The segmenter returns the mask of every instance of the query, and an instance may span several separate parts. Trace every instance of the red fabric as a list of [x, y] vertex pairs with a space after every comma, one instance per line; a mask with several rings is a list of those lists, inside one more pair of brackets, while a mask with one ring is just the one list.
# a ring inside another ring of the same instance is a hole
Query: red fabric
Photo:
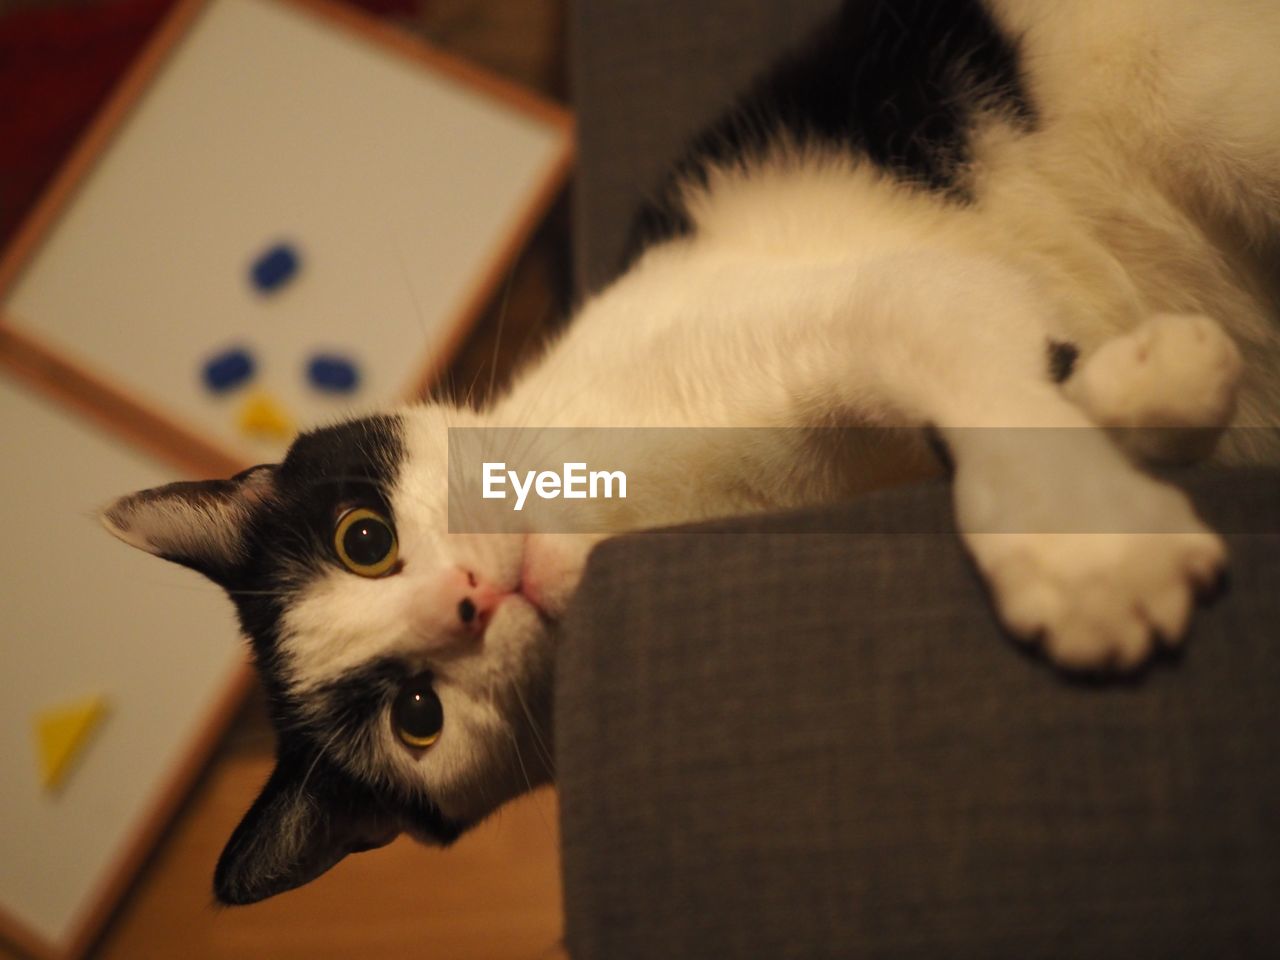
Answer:
[[[25, 8], [0, 17], [0, 246], [6, 244], [105, 100], [176, 0], [100, 0], [94, 3], [51, 8]], [[418, 0], [359, 0], [354, 4], [383, 17], [407, 17], [418, 9]]]
[[8, 240], [149, 35], [169, 9], [174, 0], [114, 0], [108, 3], [51, 9], [22, 9], [0, 20], [0, 88], [6, 92], [0, 102], [0, 219], [0, 243]]

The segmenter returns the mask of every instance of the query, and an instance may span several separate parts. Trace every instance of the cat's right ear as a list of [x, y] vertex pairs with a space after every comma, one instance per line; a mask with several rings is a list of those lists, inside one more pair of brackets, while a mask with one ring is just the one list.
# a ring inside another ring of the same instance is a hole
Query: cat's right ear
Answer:
[[303, 885], [329, 870], [347, 855], [384, 846], [402, 833], [399, 819], [382, 804], [375, 795], [301, 741], [286, 735], [278, 744], [277, 764], [261, 793], [233, 833], [219, 859], [214, 876], [214, 897], [224, 905], [248, 905]]
[[128, 544], [163, 558], [192, 568], [224, 584], [231, 573], [246, 557], [246, 534], [259, 507], [273, 496], [276, 470], [275, 465], [262, 465], [245, 471], [229, 479], [173, 483], [122, 497], [101, 512], [101, 520], [108, 531]]

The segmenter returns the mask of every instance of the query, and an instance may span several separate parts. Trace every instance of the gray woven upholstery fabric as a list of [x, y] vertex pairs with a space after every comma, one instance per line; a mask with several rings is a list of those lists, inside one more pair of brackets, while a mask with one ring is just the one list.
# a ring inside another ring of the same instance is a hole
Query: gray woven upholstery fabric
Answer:
[[1227, 594], [1198, 614], [1185, 656], [1157, 664], [1137, 682], [1101, 685], [1066, 680], [1003, 636], [955, 536], [930, 530], [948, 514], [948, 492], [942, 484], [892, 491], [826, 511], [734, 521], [714, 528], [634, 535], [607, 542], [593, 556], [559, 655], [556, 705], [567, 946], [576, 959], [750, 957], [1073, 957], [1274, 956], [1280, 937], [1280, 535], [1280, 473], [1207, 471], [1188, 481], [1201, 510], [1226, 530], [1272, 530], [1271, 535], [1231, 534], [1233, 581]]
[[579, 288], [594, 291], [618, 271], [631, 218], [642, 195], [652, 188], [692, 134], [730, 104], [742, 87], [776, 56], [807, 35], [823, 15], [837, 9], [839, 0], [789, 0], [769, 3], [720, 0], [574, 0], [570, 18], [570, 61], [573, 105], [578, 119], [578, 161], [574, 202], [575, 270]]

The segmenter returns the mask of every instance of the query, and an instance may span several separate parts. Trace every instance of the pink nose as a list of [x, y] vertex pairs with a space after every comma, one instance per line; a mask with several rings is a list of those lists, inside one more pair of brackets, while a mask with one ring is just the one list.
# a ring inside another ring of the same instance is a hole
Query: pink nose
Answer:
[[500, 603], [511, 591], [502, 590], [479, 578], [473, 573], [467, 572], [462, 589], [462, 594], [456, 604], [457, 619], [465, 631], [476, 634], [482, 634]]

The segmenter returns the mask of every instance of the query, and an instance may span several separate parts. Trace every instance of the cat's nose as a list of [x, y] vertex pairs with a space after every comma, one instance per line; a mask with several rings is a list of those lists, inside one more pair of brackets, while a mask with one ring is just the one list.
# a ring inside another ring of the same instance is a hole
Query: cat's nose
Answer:
[[463, 629], [473, 633], [482, 633], [499, 604], [510, 594], [510, 590], [502, 590], [468, 572], [463, 593], [456, 605], [457, 618]]

